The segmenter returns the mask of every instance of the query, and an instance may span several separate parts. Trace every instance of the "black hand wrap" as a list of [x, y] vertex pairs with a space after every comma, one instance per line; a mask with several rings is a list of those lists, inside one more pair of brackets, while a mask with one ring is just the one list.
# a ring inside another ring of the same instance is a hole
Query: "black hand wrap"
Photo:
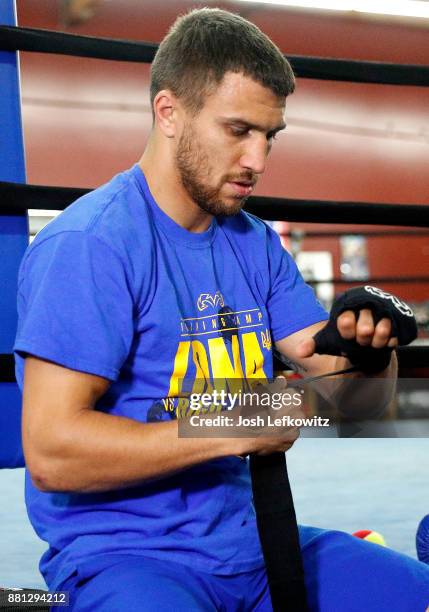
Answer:
[[316, 343], [315, 352], [320, 354], [341, 355], [345, 356], [364, 373], [373, 374], [383, 371], [390, 363], [392, 348], [388, 347], [380, 348], [359, 345], [356, 340], [347, 340], [342, 338], [337, 328], [337, 320], [339, 315], [346, 310], [354, 311], [357, 320], [361, 309], [368, 309], [372, 312], [375, 326], [383, 318], [389, 318], [392, 326], [391, 337], [398, 337], [398, 345], [407, 345], [417, 337], [417, 326], [413, 312], [409, 306], [396, 297], [377, 288], [368, 285], [348, 290], [336, 299], [332, 307], [328, 324], [313, 337]]

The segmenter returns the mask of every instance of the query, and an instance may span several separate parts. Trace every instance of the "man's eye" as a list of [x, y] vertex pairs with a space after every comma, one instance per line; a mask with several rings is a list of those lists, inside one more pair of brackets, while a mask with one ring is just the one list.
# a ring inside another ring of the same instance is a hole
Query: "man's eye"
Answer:
[[247, 134], [249, 130], [246, 128], [231, 128], [231, 131], [233, 135], [238, 136], [242, 136]]

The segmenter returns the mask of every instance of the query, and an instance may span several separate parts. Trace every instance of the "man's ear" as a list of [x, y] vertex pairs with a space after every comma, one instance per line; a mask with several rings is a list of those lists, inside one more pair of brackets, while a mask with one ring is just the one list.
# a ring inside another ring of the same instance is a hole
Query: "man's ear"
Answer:
[[158, 92], [154, 99], [153, 104], [154, 115], [156, 124], [164, 135], [168, 138], [174, 138], [177, 131], [177, 113], [178, 101], [176, 96], [171, 91], [166, 89]]

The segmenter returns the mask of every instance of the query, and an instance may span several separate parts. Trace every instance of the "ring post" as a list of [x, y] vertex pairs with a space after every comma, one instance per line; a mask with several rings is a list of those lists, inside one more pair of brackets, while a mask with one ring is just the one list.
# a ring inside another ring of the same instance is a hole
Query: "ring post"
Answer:
[[[18, 53], [0, 50], [0, 127], [0, 181], [26, 182], [23, 137], [21, 114]], [[12, 353], [17, 323], [16, 298], [18, 269], [24, 252], [28, 244], [28, 214], [2, 215], [0, 201], [0, 354], [8, 354]], [[16, 383], [5, 381], [0, 370], [0, 468], [22, 467], [24, 463], [21, 440], [21, 393]], [[0, 24], [16, 26], [16, 11], [15, 0], [0, 0]]]

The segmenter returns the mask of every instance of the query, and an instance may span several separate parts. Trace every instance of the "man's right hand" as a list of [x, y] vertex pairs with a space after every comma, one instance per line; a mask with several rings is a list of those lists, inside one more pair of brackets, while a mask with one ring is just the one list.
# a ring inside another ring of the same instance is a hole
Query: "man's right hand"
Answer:
[[[252, 437], [243, 437], [241, 443], [245, 446], [246, 450], [242, 454], [247, 454], [254, 453], [258, 455], [267, 455], [277, 452], [285, 452], [290, 449], [300, 434], [300, 428], [292, 424], [287, 424], [273, 425], [277, 420], [288, 416], [291, 422], [297, 419], [305, 418], [300, 401], [300, 405], [283, 405], [280, 409], [268, 408], [260, 408], [255, 412], [264, 417], [264, 425], [248, 428], [241, 428], [241, 432], [252, 431]], [[276, 378], [273, 382], [255, 387], [252, 391], [261, 394], [269, 393], [272, 397], [276, 394], [286, 394], [287, 382], [285, 378], [281, 376]], [[248, 410], [248, 405], [242, 412], [242, 416], [247, 416]], [[274, 404], [270, 402], [270, 407]]]

